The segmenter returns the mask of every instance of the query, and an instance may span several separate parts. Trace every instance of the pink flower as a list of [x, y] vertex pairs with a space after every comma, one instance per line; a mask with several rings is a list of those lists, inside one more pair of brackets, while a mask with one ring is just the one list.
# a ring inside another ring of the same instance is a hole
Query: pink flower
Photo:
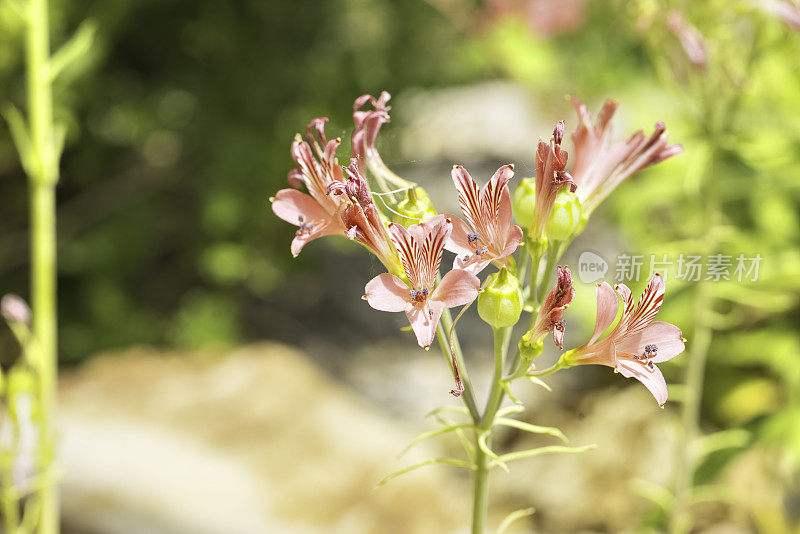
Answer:
[[552, 332], [555, 343], [559, 348], [563, 348], [565, 329], [565, 323], [563, 319], [564, 310], [574, 301], [575, 293], [572, 283], [570, 268], [557, 266], [558, 280], [556, 286], [549, 292], [539, 310], [531, 338], [537, 340]]
[[566, 184], [569, 184], [571, 192], [575, 192], [576, 185], [571, 175], [565, 171], [568, 158], [568, 153], [560, 148], [563, 139], [564, 127], [564, 120], [557, 123], [548, 145], [540, 138], [537, 149], [536, 157], [535, 188], [535, 201], [534, 220], [531, 230], [531, 238], [535, 241], [542, 237], [547, 224], [550, 218], [558, 191]]
[[580, 124], [572, 135], [574, 147], [574, 160], [572, 175], [578, 187], [577, 194], [584, 212], [587, 216], [621, 183], [630, 176], [640, 170], [683, 152], [683, 147], [679, 144], [668, 145], [668, 136], [663, 122], [656, 123], [654, 132], [648, 137], [639, 129], [625, 141], [612, 143], [611, 138], [612, 133], [610, 123], [618, 104], [612, 100], [606, 101], [595, 123], [593, 123], [587, 108], [580, 100], [571, 97], [570, 101], [578, 114]]
[[291, 252], [296, 257], [307, 242], [326, 235], [343, 235], [345, 228], [339, 215], [340, 199], [328, 195], [328, 187], [335, 181], [341, 182], [343, 178], [342, 168], [337, 164], [335, 153], [341, 139], [327, 140], [324, 133], [324, 127], [328, 118], [316, 118], [310, 122], [307, 131], [308, 142], [303, 141], [298, 133], [291, 147], [291, 154], [298, 166], [289, 173], [288, 179], [290, 186], [298, 188], [305, 184], [309, 194], [302, 193], [296, 189], [281, 189], [271, 200], [273, 212], [280, 218], [299, 227], [291, 245]]
[[407, 281], [388, 273], [379, 275], [366, 284], [364, 299], [376, 310], [395, 312], [405, 312], [416, 335], [419, 345], [427, 350], [432, 343], [440, 317], [444, 309], [466, 304], [473, 301], [478, 296], [480, 283], [476, 276], [463, 270], [450, 270], [437, 285], [437, 277], [445, 243], [452, 232], [452, 222], [442, 214], [419, 224], [411, 225], [408, 229], [397, 223], [389, 224], [389, 231], [400, 255]]
[[372, 194], [367, 182], [360, 172], [358, 158], [352, 158], [350, 166], [345, 170], [349, 178], [345, 181], [334, 180], [328, 186], [329, 195], [338, 200], [340, 207], [338, 213], [342, 224], [345, 229], [344, 234], [347, 238], [359, 242], [376, 255], [388, 270], [392, 272], [401, 272], [401, 267], [398, 260], [397, 252], [379, 211], [372, 198]]
[[453, 231], [445, 246], [446, 249], [457, 254], [452, 267], [477, 274], [492, 262], [505, 263], [521, 242], [523, 233], [519, 226], [511, 224], [512, 210], [508, 183], [513, 176], [513, 165], [504, 165], [498, 169], [489, 182], [479, 191], [478, 186], [466, 170], [460, 166], [454, 166], [451, 175], [457, 190], [461, 208], [467, 223], [456, 217], [451, 217], [453, 224]]
[[[627, 378], [633, 377], [642, 382], [654, 396], [661, 407], [667, 401], [667, 388], [663, 375], [654, 364], [666, 361], [682, 353], [685, 347], [681, 331], [676, 325], [660, 321], [653, 321], [661, 306], [665, 291], [665, 282], [662, 276], [655, 273], [635, 306], [631, 292], [627, 286], [620, 284], [613, 289], [605, 281], [596, 288], [597, 314], [595, 329], [588, 343], [565, 354], [562, 359], [566, 365], [597, 364], [612, 367]], [[599, 340], [600, 335], [612, 325], [619, 309], [618, 295], [621, 299], [623, 307], [621, 318], [611, 333]]]

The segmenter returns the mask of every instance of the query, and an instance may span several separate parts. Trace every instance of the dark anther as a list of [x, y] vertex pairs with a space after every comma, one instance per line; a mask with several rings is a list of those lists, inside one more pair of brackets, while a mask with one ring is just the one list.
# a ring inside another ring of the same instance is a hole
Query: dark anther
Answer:
[[301, 214], [299, 215], [298, 216], [298, 222], [304, 222], [304, 218], [305, 219], [303, 215]]
[[472, 232], [467, 234], [467, 238], [469, 243], [472, 244], [480, 238], [479, 234], [475, 232]]
[[565, 128], [565, 123], [563, 120], [559, 120], [555, 128], [553, 133], [555, 145], [560, 145], [563, 139], [564, 132]]

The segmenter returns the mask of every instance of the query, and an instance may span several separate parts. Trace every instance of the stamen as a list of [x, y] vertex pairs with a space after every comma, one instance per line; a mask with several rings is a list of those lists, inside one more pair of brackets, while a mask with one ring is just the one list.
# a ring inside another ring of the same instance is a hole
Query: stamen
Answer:
[[471, 232], [467, 234], [467, 238], [469, 243], [472, 244], [479, 239], [480, 239], [480, 235], [476, 232]]

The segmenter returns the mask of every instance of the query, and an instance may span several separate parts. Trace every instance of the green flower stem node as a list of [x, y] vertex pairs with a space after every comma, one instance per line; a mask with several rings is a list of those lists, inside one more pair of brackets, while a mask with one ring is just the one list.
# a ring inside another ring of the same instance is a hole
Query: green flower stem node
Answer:
[[520, 357], [522, 361], [521, 370], [523, 369], [527, 370], [531, 362], [543, 352], [543, 335], [536, 339], [533, 337], [534, 333], [532, 330], [525, 333], [520, 340], [518, 344]]
[[407, 226], [418, 223], [436, 215], [436, 211], [433, 207], [432, 202], [424, 189], [420, 187], [413, 187], [406, 190], [406, 197], [398, 203], [394, 210], [393, 219], [394, 222]]
[[534, 218], [535, 194], [535, 179], [531, 177], [527, 178], [523, 178], [513, 191], [512, 198], [512, 205], [513, 211], [517, 224], [524, 228], [531, 228]]
[[564, 187], [557, 195], [551, 215], [546, 228], [546, 233], [550, 240], [566, 242], [570, 241], [582, 228], [585, 224], [582, 220], [582, 210], [577, 196]]
[[484, 290], [478, 298], [478, 311], [481, 318], [494, 328], [503, 328], [512, 326], [517, 323], [522, 311], [522, 291], [518, 279], [504, 267], [488, 278]]

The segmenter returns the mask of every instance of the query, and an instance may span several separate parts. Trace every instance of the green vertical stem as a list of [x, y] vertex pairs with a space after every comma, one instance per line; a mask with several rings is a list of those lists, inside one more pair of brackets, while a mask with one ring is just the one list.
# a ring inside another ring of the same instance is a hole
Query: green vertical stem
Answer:
[[56, 315], [56, 240], [55, 185], [58, 173], [54, 150], [53, 104], [51, 79], [47, 67], [49, 56], [48, 0], [29, 0], [29, 17], [26, 38], [27, 92], [29, 111], [29, 128], [35, 164], [30, 176], [31, 272], [31, 298], [33, 313], [32, 329], [38, 346], [37, 368], [39, 379], [39, 420], [41, 436], [39, 468], [46, 481], [40, 493], [42, 507], [39, 528], [39, 534], [56, 534], [59, 530], [58, 507], [58, 494], [51, 477], [53, 456], [53, 422], [55, 403], [57, 362]]
[[488, 504], [488, 484], [489, 460], [477, 442], [479, 434], [491, 431], [496, 414], [502, 401], [504, 391], [502, 386], [503, 374], [503, 369], [512, 328], [494, 328], [494, 374], [490, 393], [484, 413], [480, 420], [476, 422], [476, 455], [475, 459], [476, 467], [474, 478], [473, 512], [472, 521], [472, 534], [483, 534], [485, 527]]

